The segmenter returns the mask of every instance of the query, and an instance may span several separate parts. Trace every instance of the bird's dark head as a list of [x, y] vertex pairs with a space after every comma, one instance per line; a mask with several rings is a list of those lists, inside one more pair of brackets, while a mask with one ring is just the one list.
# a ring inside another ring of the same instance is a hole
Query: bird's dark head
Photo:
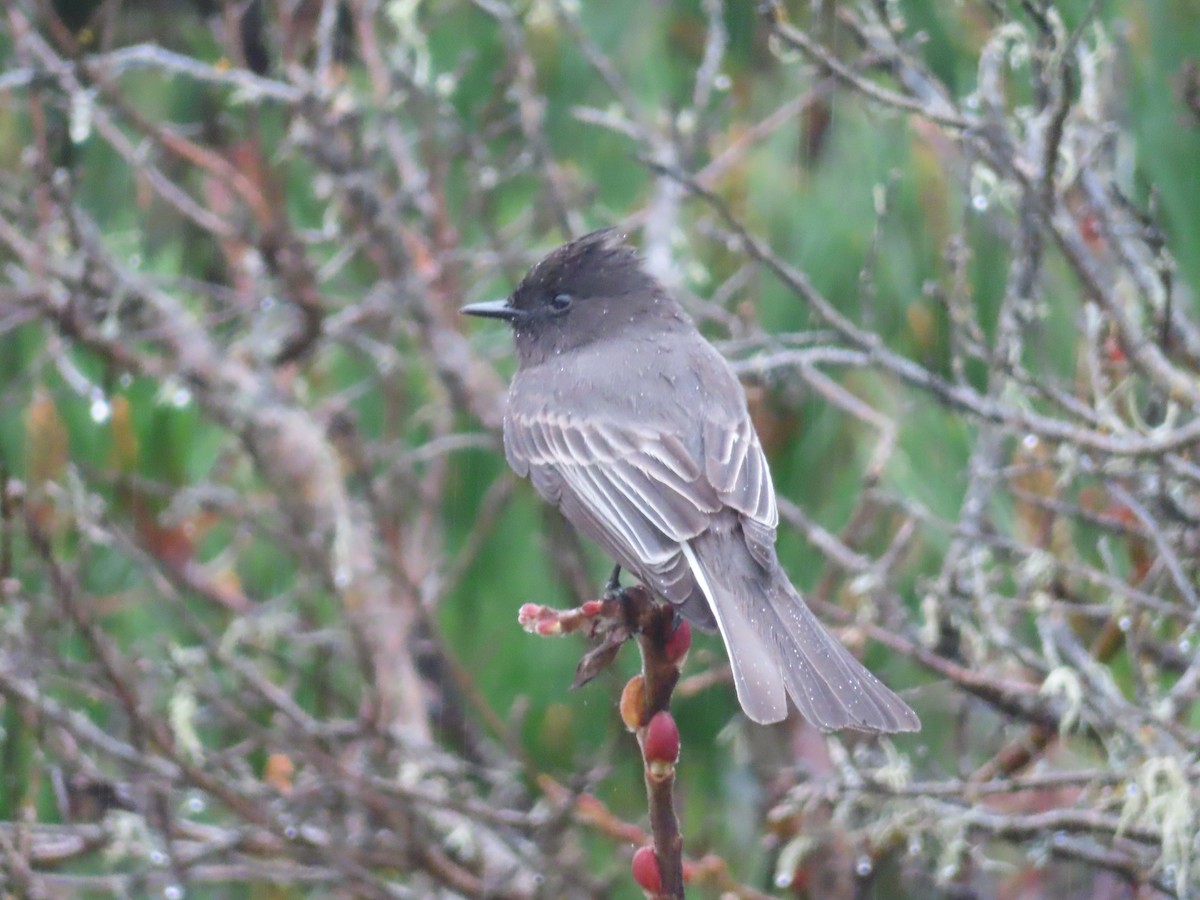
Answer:
[[681, 309], [657, 281], [644, 270], [639, 254], [624, 241], [624, 236], [612, 228], [596, 231], [556, 248], [531, 268], [511, 296], [504, 300], [470, 305], [461, 310], [468, 314], [505, 319], [512, 324], [518, 355], [523, 364], [536, 363], [563, 352], [617, 336], [629, 328], [647, 330], [683, 320]]

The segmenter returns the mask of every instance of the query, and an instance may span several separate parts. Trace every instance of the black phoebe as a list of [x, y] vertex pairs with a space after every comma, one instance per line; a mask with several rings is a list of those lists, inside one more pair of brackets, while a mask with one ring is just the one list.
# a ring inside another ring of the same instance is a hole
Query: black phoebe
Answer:
[[509, 393], [503, 440], [509, 464], [581, 531], [699, 627], [719, 630], [726, 646], [741, 707], [757, 723], [772, 723], [786, 718], [788, 694], [805, 717], [823, 730], [853, 729], [887, 733], [918, 730], [920, 721], [911, 709], [858, 662], [818, 621], [782, 570], [775, 552], [777, 509], [768, 466], [736, 376], [660, 283], [644, 271], [639, 257], [614, 230], [601, 230], [563, 245], [533, 267], [508, 299], [464, 306], [464, 313], [507, 320], [512, 325], [519, 365]]

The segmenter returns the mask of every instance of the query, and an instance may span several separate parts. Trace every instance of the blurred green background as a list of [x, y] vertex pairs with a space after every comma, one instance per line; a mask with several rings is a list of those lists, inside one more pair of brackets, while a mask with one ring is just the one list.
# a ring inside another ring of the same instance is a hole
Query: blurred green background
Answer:
[[[289, 639], [290, 627], [338, 629], [341, 612], [334, 596], [297, 582], [293, 553], [266, 516], [257, 528], [198, 511], [151, 525], [188, 486], [204, 485], [261, 506], [267, 487], [232, 447], [231, 433], [199, 409], [182, 381], [114, 373], [94, 354], [75, 345], [57, 366], [50, 328], [8, 309], [0, 335], [0, 468], [30, 485], [59, 484], [61, 499], [95, 493], [109, 515], [167, 554], [175, 546], [250, 598], [259, 610], [257, 643], [303, 707], [319, 717], [352, 713], [363, 675]], [[835, 88], [828, 93], [827, 120], [794, 115], [724, 171], [714, 189], [849, 317], [879, 334], [887, 346], [937, 371], [948, 372], [948, 328], [939, 295], [953, 289], [946, 242], [960, 232], [968, 240], [967, 289], [982, 327], [991, 334], [1009, 266], [1010, 198], [971, 185], [944, 136]], [[571, 783], [599, 767], [594, 792], [624, 820], [639, 820], [645, 803], [637, 754], [617, 715], [616, 699], [638, 660], [628, 647], [615, 670], [575, 693], [567, 690], [583, 644], [535, 639], [518, 629], [515, 610], [525, 601], [567, 606], [579, 601], [556, 562], [562, 526], [523, 482], [515, 487], [462, 578], [430, 605], [442, 640], [469, 671], [488, 706], [518, 734], [530, 768]], [[509, 250], [527, 262], [566, 238], [546, 204], [546, 185], [527, 139], [505, 119], [512, 67], [498, 20], [470, 2], [388, 4], [411, 77], [433, 88], [432, 108], [403, 107], [415, 151], [441, 169], [444, 223], [462, 248], [485, 247], [500, 233]], [[1183, 284], [1200, 284], [1200, 128], [1186, 107], [1187, 66], [1200, 56], [1200, 6], [1187, 0], [1142, 3], [1108, 0], [1086, 28], [1086, 41], [1111, 46], [1111, 77], [1118, 86], [1116, 150], [1127, 160], [1128, 196], [1155, 209]], [[137, 272], [175, 294], [232, 353], [251, 353], [260, 334], [275, 335], [271, 309], [243, 306], [202, 285], [236, 292], [221, 244], [152, 197], [143, 179], [89, 124], [48, 94], [52, 151], [107, 248]], [[351, 309], [380, 277], [368, 254], [345, 251], [327, 183], [279, 104], [254, 102], [235, 90], [148, 70], [121, 74], [121, 95], [138, 114], [228, 153], [248, 142], [319, 270], [328, 315]], [[617, 101], [546, 1], [516, 5], [516, 19], [545, 101], [544, 140], [585, 228], [623, 221], [649, 201], [657, 184], [633, 140], [580, 118], [580, 106], [610, 112]], [[679, 799], [688, 851], [718, 851], [746, 882], [769, 886], [775, 878], [756, 818], [762, 738], [731, 722], [737, 705], [727, 683], [677, 701], [684, 746]], [[839, 532], [856, 506], [875, 437], [869, 429], [795, 385], [771, 381], [755, 396], [778, 491], [828, 530]], [[397, 370], [381, 377], [375, 357], [346, 342], [323, 345], [297, 372], [306, 405], [349, 409], [378, 469], [429, 440], [442, 389], [422, 362], [419, 333], [394, 328]], [[658, 125], [688, 106], [708, 27], [698, 2], [581, 3], [578, 17], [587, 38], [612, 62], [645, 120]], [[149, 668], [178, 666], [179, 649], [196, 642], [196, 622], [158, 599], [142, 558], [119, 542], [95, 543], [79, 516], [54, 526], [54, 548], [80, 572], [103, 632]], [[952, 521], [957, 515], [976, 429], [959, 415], [862, 370], [840, 374], [843, 385], [904, 424], [880, 486]], [[721, 81], [702, 122], [708, 133], [684, 166], [699, 169], [775, 108], [814, 86], [813, 70], [774, 52], [749, 4], [729, 3], [722, 14], [729, 38]], [[210, 64], [227, 58], [215, 5], [125, 3], [102, 36], [89, 24], [90, 4], [57, 4], [84, 47], [108, 50], [149, 40]], [[980, 53], [1001, 12], [1020, 19], [1020, 4], [911, 2], [895, 5], [925, 63], [961, 99], [974, 90]], [[922, 713], [925, 730], [894, 742], [932, 777], [969, 768], [952, 750], [953, 725], [928, 677], [874, 645], [864, 660]], [[443, 484], [439, 545], [450, 565], [470, 542], [488, 491], [506, 469], [497, 441], [453, 452]], [[694, 306], [713, 340], [802, 332], [815, 324], [803, 305], [773, 278], [755, 271], [725, 304], [734, 315], [721, 321]], [[33, 738], [9, 705], [4, 730], [0, 819], [13, 820], [30, 800], [44, 822], [59, 817]], [[1052, 259], [1044, 291], [1049, 309], [1025, 362], [1071, 383], [1081, 302], [1070, 274]], [[682, 288], [707, 297], [745, 262], [726, 248], [700, 205], [685, 199], [678, 249]], [[6, 204], [36, 201], [23, 187], [33, 132], [22, 89], [0, 92], [0, 160]], [[359, 147], [360, 159], [385, 163], [367, 74], [350, 31], [336, 86], [376, 140]], [[78, 694], [70, 665], [85, 671], [90, 652], [67, 630], [40, 634], [67, 661], [59, 690], [102, 725], [121, 718], [104, 699]], [[923, 531], [898, 582], [913, 615], [945, 549], [946, 535]], [[793, 528], [783, 527], [779, 554], [799, 588], [811, 589], [827, 571], [821, 555]], [[505, 294], [522, 268], [512, 263], [455, 272], [460, 302]], [[513, 368], [503, 328], [461, 324], [472, 345], [508, 376]], [[183, 597], [184, 609], [217, 634], [230, 627], [232, 614], [199, 597]], [[220, 200], [197, 172], [166, 161], [163, 169], [212, 208]], [[18, 543], [14, 574], [35, 594], [47, 576]], [[719, 640], [697, 640], [689, 673], [724, 662]], [[1092, 3], [1064, 0], [1054, 4], [1069, 31]], [[229, 746], [239, 737], [226, 725], [199, 731], [206, 745]], [[0, 70], [18, 67], [12, 33], [0, 29]], [[589, 579], [600, 589], [608, 563], [589, 547]], [[611, 866], [611, 840], [592, 837], [597, 869]], [[881, 874], [864, 895], [898, 897], [896, 884]], [[792, 20], [821, 34], [805, 3], [792, 3]], [[865, 553], [886, 549], [883, 527], [859, 547]], [[424, 464], [416, 462], [397, 489], [421, 483]], [[481, 432], [478, 422], [458, 413], [452, 430]], [[1013, 68], [1012, 106], [1023, 104], [1021, 71]], [[989, 374], [977, 365], [966, 374], [980, 388]], [[619, 877], [613, 897], [639, 895]], [[154, 701], [164, 715], [174, 701], [168, 692]]]

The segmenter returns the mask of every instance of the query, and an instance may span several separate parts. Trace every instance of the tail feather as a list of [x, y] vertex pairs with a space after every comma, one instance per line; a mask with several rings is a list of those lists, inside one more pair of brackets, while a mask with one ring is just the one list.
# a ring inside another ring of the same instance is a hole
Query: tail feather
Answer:
[[713, 601], [724, 594], [715, 593], [706, 571], [697, 558], [691, 546], [685, 543], [682, 548], [691, 565], [692, 571], [705, 596], [725, 645], [732, 669], [735, 688], [741, 707], [752, 720], [761, 724], [768, 724], [784, 720], [788, 712], [785, 688], [777, 656], [764, 640], [761, 627], [738, 606]]
[[911, 708], [867, 669], [835, 638], [824, 627], [782, 573], [777, 573], [769, 592], [767, 602], [770, 640], [774, 643], [788, 693], [804, 716], [823, 730], [832, 731], [846, 728], [879, 733], [919, 731], [920, 721]]
[[884, 734], [919, 730], [919, 718], [900, 698], [873, 675], [825, 629], [781, 571], [765, 572], [745, 553], [713, 552], [684, 544], [684, 552], [714, 614], [730, 660], [739, 701], [749, 718], [765, 725], [787, 717], [786, 691], [804, 717], [824, 731], [851, 729]]

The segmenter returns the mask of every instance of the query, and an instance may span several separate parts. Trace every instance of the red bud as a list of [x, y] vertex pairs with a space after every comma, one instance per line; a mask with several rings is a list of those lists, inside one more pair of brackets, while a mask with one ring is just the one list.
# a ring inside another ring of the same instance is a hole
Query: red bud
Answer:
[[632, 873], [635, 881], [646, 893], [658, 896], [662, 890], [662, 879], [658, 858], [652, 846], [643, 846], [636, 851], [632, 860]]
[[670, 662], [679, 664], [690, 648], [692, 635], [690, 624], [681, 618], [676, 629], [667, 639], [664, 649], [666, 657]]
[[679, 757], [681, 740], [677, 726], [669, 712], [661, 711], [652, 717], [646, 728], [642, 744], [643, 755], [652, 776], [665, 779], [674, 773], [674, 766]]

